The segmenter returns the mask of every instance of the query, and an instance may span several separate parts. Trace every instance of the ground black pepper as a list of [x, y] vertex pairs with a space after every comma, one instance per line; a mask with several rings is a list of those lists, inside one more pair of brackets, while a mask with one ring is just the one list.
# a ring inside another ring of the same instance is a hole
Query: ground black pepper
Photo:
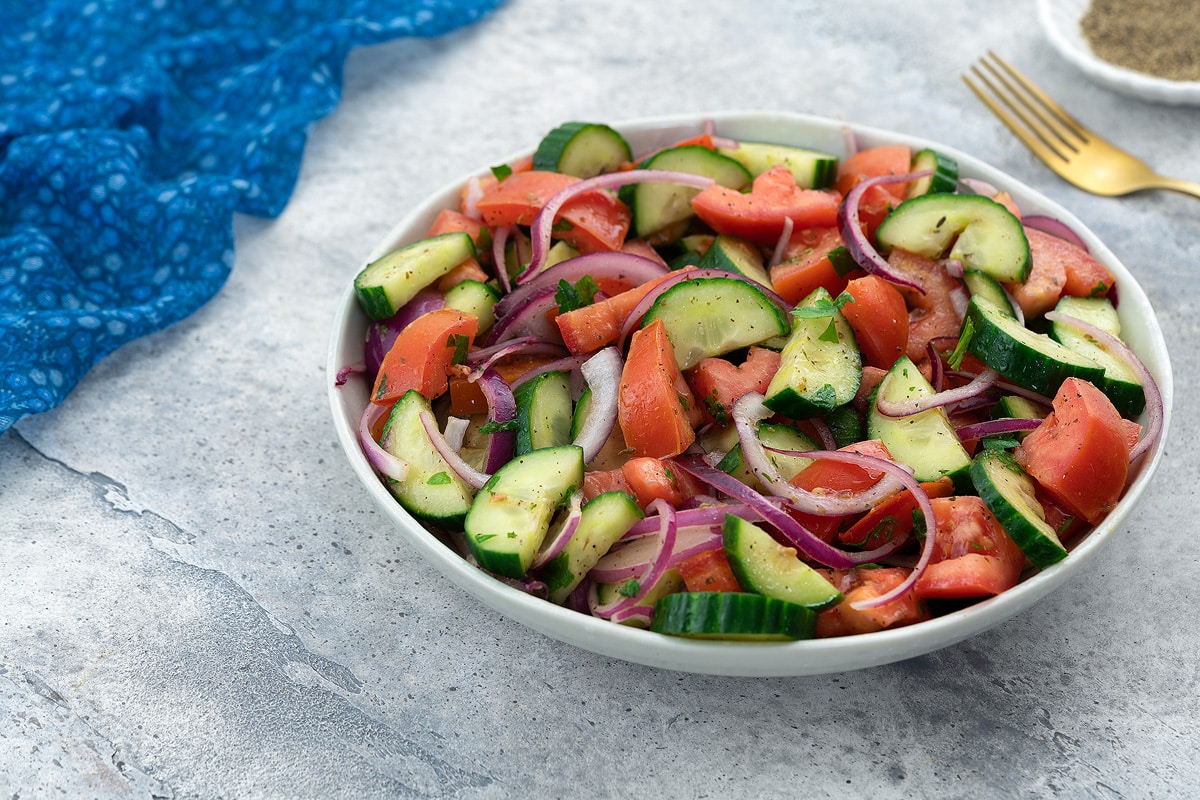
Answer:
[[1200, 0], [1093, 0], [1081, 21], [1082, 33], [1095, 55], [1116, 65], [1163, 78], [1190, 81], [1200, 80]]

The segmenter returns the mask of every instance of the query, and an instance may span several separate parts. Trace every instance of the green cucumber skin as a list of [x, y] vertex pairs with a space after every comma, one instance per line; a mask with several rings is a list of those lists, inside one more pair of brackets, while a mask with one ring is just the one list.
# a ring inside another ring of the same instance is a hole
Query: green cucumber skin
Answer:
[[571, 440], [571, 427], [573, 416], [573, 405], [570, 398], [569, 378], [568, 373], [561, 371], [550, 371], [537, 376], [521, 384], [514, 393], [517, 409], [517, 430], [515, 455], [522, 455], [538, 449], [569, 444]]
[[632, 161], [633, 156], [629, 145], [621, 134], [609, 126], [600, 123], [568, 122], [554, 129], [543, 138], [533, 157], [533, 170], [560, 172], [584, 179], [616, 170], [624, 163]]
[[430, 403], [417, 390], [409, 390], [397, 401], [387, 419], [380, 435], [380, 446], [409, 464], [409, 472], [404, 481], [386, 480], [387, 486], [400, 505], [415, 516], [447, 528], [461, 530], [465, 516], [471, 506], [474, 495], [473, 490], [461, 480], [435, 449], [429, 440], [419, 417], [421, 411], [432, 413]]
[[561, 552], [542, 567], [540, 573], [550, 592], [550, 600], [561, 605], [599, 560], [644, 514], [631, 496], [621, 490], [600, 493], [582, 506], [579, 525], [574, 535]]
[[906, 197], [907, 198], [931, 194], [952, 193], [957, 190], [959, 170], [957, 162], [948, 156], [931, 149], [922, 149], [913, 156], [911, 167], [913, 172], [932, 170], [932, 175], [911, 182]]
[[778, 165], [786, 166], [792, 174], [798, 186], [805, 189], [821, 189], [831, 187], [837, 179], [838, 158], [829, 153], [806, 148], [762, 142], [742, 141], [735, 147], [720, 147], [717, 152], [739, 161], [754, 177]]
[[[643, 183], [621, 188], [619, 197], [631, 210], [634, 230], [639, 237], [644, 237], [694, 216], [690, 201], [699, 193], [698, 189], [662, 183]], [[712, 177], [720, 185], [740, 191], [751, 183], [752, 177], [749, 171], [737, 161], [700, 145], [684, 145], [659, 152], [642, 163], [639, 168], [673, 170]]]
[[745, 590], [804, 606], [818, 611], [834, 606], [843, 599], [843, 595], [825, 578], [798, 558], [794, 549], [783, 547], [762, 529], [734, 515], [726, 515], [723, 530], [723, 546], [732, 571], [740, 586]]
[[1021, 491], [1036, 502], [1032, 480], [1009, 455], [986, 449], [972, 463], [970, 471], [972, 481], [981, 499], [1025, 555], [1028, 561], [1036, 567], [1043, 569], [1066, 558], [1068, 554], [1055, 533], [1034, 511], [1024, 512], [1005, 493], [991, 473], [995, 471], [1003, 479], [1017, 482]]
[[964, 270], [963, 281], [971, 296], [979, 295], [994, 303], [999, 311], [1015, 319], [1016, 316], [1011, 303], [1001, 284], [988, 274], [978, 270]]
[[683, 592], [666, 596], [656, 603], [651, 630], [656, 632], [693, 638], [753, 641], [786, 641], [814, 638], [817, 613], [806, 607], [756, 594], [729, 592]]
[[[668, 289], [652, 304], [643, 317], [643, 328], [657, 319], [662, 319], [680, 370], [689, 369], [704, 357], [717, 356], [789, 333], [787, 314], [772, 302], [756, 284], [734, 278], [711, 277], [683, 280]], [[719, 342], [704, 334], [717, 330], [723, 338]]]
[[451, 232], [421, 240], [392, 251], [365, 266], [355, 278], [354, 285], [356, 296], [363, 311], [372, 320], [384, 320], [392, 316], [421, 290], [476, 254], [475, 246], [469, 234], [462, 232]]
[[701, 269], [719, 269], [724, 271], [742, 275], [768, 288], [772, 288], [770, 278], [756, 247], [742, 240], [724, 234], [716, 237], [696, 264]]
[[[1128, 365], [1104, 349], [1085, 334], [1064, 322], [1056, 321], [1051, 324], [1049, 335], [1065, 346], [1097, 362], [1104, 370], [1104, 375], [1096, 384], [1105, 394], [1122, 416], [1131, 419], [1141, 414], [1145, 409], [1146, 401], [1144, 387]], [[1070, 316], [1091, 324], [1116, 338], [1120, 339], [1120, 324], [1115, 309], [1107, 298], [1062, 297], [1055, 308], [1056, 312]]]
[[975, 328], [967, 349], [1013, 383], [1047, 397], [1052, 397], [1067, 378], [1078, 377], [1098, 385], [1103, 377], [1103, 368], [1057, 343], [1049, 337], [1025, 329], [1017, 320], [1008, 317], [992, 303], [977, 295], [972, 296], [965, 316]]
[[1021, 222], [1004, 206], [982, 195], [928, 194], [905, 200], [886, 217], [876, 230], [876, 238], [881, 252], [886, 253], [897, 247], [930, 258], [939, 259], [947, 257], [962, 261], [964, 268], [980, 270], [1003, 282], [1025, 282], [1031, 268], [1030, 250]]
[[553, 514], [581, 484], [584, 470], [582, 449], [572, 444], [562, 447], [544, 448], [515, 458], [500, 468], [479, 491], [466, 514], [464, 524], [467, 544], [482, 568], [495, 574], [518, 579], [526, 574], [548, 530]]
[[[861, 357], [853, 330], [840, 311], [834, 310], [832, 316], [838, 339], [838, 344], [820, 341], [820, 337], [830, 324], [828, 316], [813, 319], [795, 318], [790, 338], [783, 348], [781, 366], [767, 388], [764, 403], [770, 409], [793, 419], [804, 419], [825, 415], [854, 399], [861, 380]], [[832, 298], [824, 288], [818, 288], [797, 306], [809, 306], [821, 299], [832, 303]], [[830, 364], [813, 365], [807, 353], [828, 351]], [[826, 380], [831, 372], [840, 385], [835, 385]], [[828, 367], [825, 375], [820, 372], [821, 366]]]
[[901, 356], [880, 382], [871, 397], [867, 429], [868, 438], [880, 439], [898, 462], [907, 464], [914, 469], [914, 478], [919, 481], [934, 481], [943, 476], [949, 476], [958, 490], [971, 487], [968, 471], [971, 459], [955, 433], [943, 408], [931, 408], [908, 417], [889, 418], [878, 411], [876, 401], [883, 392], [890, 400], [901, 401], [931, 396], [935, 391], [908, 356]]

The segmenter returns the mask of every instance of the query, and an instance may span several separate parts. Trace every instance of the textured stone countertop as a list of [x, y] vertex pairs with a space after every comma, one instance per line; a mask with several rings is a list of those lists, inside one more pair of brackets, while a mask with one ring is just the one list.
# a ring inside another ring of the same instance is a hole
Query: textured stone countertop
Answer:
[[[1092, 84], [1051, 50], [1037, 23], [1034, 0], [934, 2], [767, 0], [752, 3], [513, 0], [483, 23], [441, 39], [398, 42], [355, 52], [347, 65], [345, 101], [314, 129], [295, 196], [278, 220], [238, 219], [236, 268], [220, 295], [184, 323], [121, 349], [96, 367], [61, 408], [17, 424], [0, 443], [0, 798], [516, 797], [1200, 797], [1200, 649], [1195, 544], [1200, 410], [1189, 400], [1200, 387], [1200, 202], [1165, 192], [1108, 200], [1073, 190], [1034, 160], [964, 87], [958, 75], [989, 47], [1021, 67], [1084, 119], [1171, 175], [1200, 180], [1200, 110], [1142, 103]], [[326, 347], [336, 303], [367, 252], [411, 206], [455, 177], [531, 144], [564, 119], [608, 120], [724, 109], [794, 110], [900, 131], [968, 150], [1073, 210], [1139, 277], [1160, 317], [1172, 356], [1178, 400], [1165, 461], [1135, 516], [1080, 576], [1033, 608], [980, 636], [907, 662], [842, 674], [789, 679], [739, 679], [668, 672], [603, 658], [532, 632], [472, 600], [405, 547], [370, 503], [335, 442], [326, 395]]]

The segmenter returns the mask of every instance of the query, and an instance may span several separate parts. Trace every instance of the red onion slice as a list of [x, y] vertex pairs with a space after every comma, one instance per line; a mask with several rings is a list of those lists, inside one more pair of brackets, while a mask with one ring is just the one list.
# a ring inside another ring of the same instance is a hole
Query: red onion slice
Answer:
[[794, 221], [791, 216], [785, 217], [782, 231], [780, 236], [773, 251], [768, 267], [777, 265], [781, 262], [789, 244], [794, 228]]
[[477, 490], [485, 484], [490, 476], [477, 470], [467, 463], [439, 429], [436, 421], [431, 413], [423, 410], [419, 415], [419, 419], [432, 446], [455, 473], [461, 479], [468, 485]]
[[582, 364], [580, 370], [591, 391], [591, 403], [587, 417], [584, 421], [573, 443], [583, 449], [584, 464], [590, 463], [605, 445], [617, 424], [619, 388], [623, 363], [619, 351], [612, 347], [605, 347]]
[[[891, 554], [905, 543], [902, 539], [888, 543], [871, 551], [851, 552], [841, 550], [822, 540], [765, 497], [721, 470], [709, 466], [699, 457], [681, 457], [674, 462], [679, 468], [723, 493], [750, 506], [761, 515], [762, 520], [774, 528], [800, 553], [810, 560], [837, 569], [848, 569], [863, 564], [877, 561]], [[819, 457], [823, 454], [836, 451], [814, 451], [806, 456]], [[849, 457], [870, 458], [860, 454], [844, 453]], [[873, 464], [867, 468], [875, 469]]]
[[354, 363], [345, 365], [339, 369], [335, 377], [335, 386], [339, 387], [344, 385], [348, 382], [350, 378], [356, 375], [365, 375], [367, 371], [365, 361], [360, 361]]
[[569, 356], [533, 367], [514, 378], [510, 384], [514, 390], [522, 384], [544, 373], [554, 371], [572, 371], [580, 367], [587, 357], [585, 354], [577, 356]]
[[547, 287], [557, 287], [561, 279], [573, 284], [583, 277], [625, 279], [636, 285], [668, 273], [667, 267], [650, 258], [620, 251], [591, 253], [564, 260], [535, 274], [526, 282], [519, 285], [494, 305], [493, 312], [498, 317], [503, 317], [526, 301], [536, 293]]
[[994, 185], [989, 182], [980, 179], [970, 178], [961, 178], [958, 183], [970, 193], [984, 195], [990, 198], [1000, 193], [999, 189]]
[[506, 250], [507, 242], [513, 230], [509, 225], [495, 228], [492, 233], [493, 237], [492, 248], [493, 261], [497, 275], [505, 293], [510, 292], [512, 288], [507, 268], [506, 257]]
[[[660, 533], [662, 521], [656, 517], [647, 517], [643, 522], [652, 527], [650, 531], [611, 550], [601, 558], [588, 574], [589, 579], [599, 583], [618, 583], [642, 575], [657, 557], [661, 546], [657, 536], [647, 535]], [[722, 547], [721, 527], [725, 514], [722, 510], [721, 520], [715, 523], [703, 525], [683, 525], [678, 522], [681, 512], [677, 512], [676, 543], [669, 557], [668, 568], [672, 567], [700, 552]]]
[[961, 440], [972, 440], [994, 435], [1000, 435], [1030, 431], [1041, 425], [1042, 419], [1004, 418], [963, 426], [955, 430]]
[[392, 407], [368, 403], [360, 418], [358, 429], [359, 440], [365, 455], [372, 467], [384, 476], [396, 481], [406, 480], [409, 468], [408, 463], [388, 452], [375, 440], [372, 431], [379, 419], [389, 414]]
[[505, 357], [513, 355], [562, 355], [566, 350], [558, 345], [543, 341], [533, 336], [524, 336], [473, 351], [467, 354], [467, 362], [475, 366], [467, 380], [474, 381], [486, 370]]
[[1134, 461], [1156, 444], [1162, 433], [1164, 417], [1164, 399], [1156, 380], [1145, 365], [1124, 342], [1107, 332], [1080, 319], [1051, 310], [1043, 316], [1051, 322], [1061, 322], [1076, 328], [1088, 336], [1096, 340], [1097, 344], [1125, 362], [1141, 379], [1146, 399], [1146, 410], [1147, 422], [1142, 437], [1130, 451], [1130, 462]]
[[427, 287], [419, 292], [389, 319], [370, 322], [366, 333], [364, 347], [364, 358], [366, 370], [373, 381], [384, 358], [392, 346], [399, 333], [413, 321], [427, 312], [444, 307], [444, 295], [435, 288]]
[[[886, 476], [869, 489], [847, 496], [840, 492], [820, 493], [805, 490], [784, 479], [768, 455], [758, 435], [756, 424], [774, 413], [764, 405], [761, 393], [746, 393], [734, 403], [732, 415], [746, 463], [760, 483], [774, 495], [785, 498], [796, 509], [807, 513], [824, 516], [843, 516], [867, 511], [881, 499], [896, 492], [899, 487], [894, 480], [888, 480]], [[806, 455], [805, 453], [789, 451], [789, 455]]]
[[663, 170], [636, 169], [619, 172], [614, 172], [583, 180], [566, 187], [552, 197], [543, 207], [535, 219], [531, 229], [532, 253], [529, 265], [517, 278], [518, 283], [539, 271], [549, 250], [553, 224], [558, 213], [569, 200], [581, 194], [602, 189], [610, 189], [633, 184], [649, 182], [668, 182], [701, 189], [715, 182], [712, 178], [691, 173]]
[[590, 603], [593, 616], [610, 617], [614, 614], [637, 605], [663, 576], [676, 543], [677, 529], [674, 507], [660, 498], [651, 503], [650, 509], [655, 511], [660, 521], [660, 530], [656, 540], [656, 552], [647, 569], [637, 581], [637, 590], [629, 596], [620, 595], [608, 604]]
[[547, 537], [531, 565], [533, 569], [540, 568], [558, 556], [573, 537], [578, 529], [581, 518], [581, 510], [583, 499], [582, 491], [575, 491], [570, 498], [567, 511], [565, 515]]
[[477, 202], [484, 194], [480, 179], [476, 176], [472, 176], [467, 183], [467, 191], [463, 203], [463, 214], [474, 220], [478, 221], [482, 219], [482, 215], [477, 206]]
[[1021, 218], [1023, 225], [1043, 232], [1064, 240], [1080, 248], [1085, 252], [1090, 251], [1083, 239], [1069, 226], [1056, 218], [1045, 215], [1028, 215]]
[[554, 287], [544, 287], [525, 300], [524, 304], [514, 309], [506, 316], [497, 320], [487, 334], [485, 344], [489, 346], [503, 343], [514, 339], [533, 337], [540, 341], [552, 343], [561, 343], [561, 335], [558, 327], [552, 318], [552, 313], [558, 308]]
[[999, 373], [989, 368], [985, 368], [966, 385], [952, 389], [944, 390], [922, 398], [915, 398], [903, 401], [890, 401], [882, 397], [876, 398], [876, 408], [882, 415], [890, 417], [906, 417], [923, 411], [956, 403], [975, 398], [995, 385], [999, 378]]
[[860, 267], [896, 285], [908, 287], [924, 295], [925, 291], [920, 283], [894, 269], [868, 239], [862, 228], [859, 210], [859, 203], [864, 193], [873, 186], [897, 183], [905, 183], [932, 174], [929, 170], [896, 175], [884, 175], [863, 179], [850, 190], [839, 207], [837, 217], [837, 224], [848, 253]]
[[496, 429], [489, 434], [483, 466], [483, 470], [488, 473], [493, 473], [513, 458], [516, 445], [516, 402], [511, 388], [501, 375], [493, 369], [487, 369], [478, 382], [489, 408], [487, 422]]

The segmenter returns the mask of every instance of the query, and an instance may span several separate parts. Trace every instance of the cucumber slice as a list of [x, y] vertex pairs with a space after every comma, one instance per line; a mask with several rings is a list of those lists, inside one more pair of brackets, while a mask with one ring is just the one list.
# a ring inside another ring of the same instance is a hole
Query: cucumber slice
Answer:
[[868, 437], [881, 439], [894, 459], [913, 468], [915, 480], [932, 481], [948, 475], [959, 488], [971, 485], [968, 474], [971, 459], [954, 430], [943, 407], [932, 408], [906, 417], [888, 417], [877, 411], [878, 398], [899, 402], [932, 396], [936, 391], [907, 356], [901, 356], [884, 377], [874, 392], [868, 413]]
[[409, 390], [395, 403], [380, 435], [380, 444], [385, 450], [408, 463], [409, 471], [404, 481], [387, 480], [388, 488], [404, 508], [417, 517], [450, 528], [460, 528], [465, 516], [472, 504], [474, 493], [470, 486], [463, 482], [432, 445], [420, 420], [421, 412], [432, 413], [430, 402], [415, 390]]
[[615, 171], [624, 164], [632, 161], [631, 149], [625, 139], [614, 129], [604, 124], [583, 122], [568, 122], [554, 129], [543, 138], [533, 157], [533, 169], [558, 172], [586, 179]]
[[514, 393], [517, 409], [517, 421], [516, 456], [543, 448], [562, 446], [570, 443], [573, 414], [573, 404], [571, 399], [569, 373], [562, 371], [550, 371], [541, 374], [521, 384]]
[[[1137, 373], [1124, 361], [1101, 346], [1091, 337], [1067, 323], [1056, 321], [1051, 325], [1050, 336], [1055, 340], [1094, 361], [1104, 369], [1104, 375], [1096, 384], [1108, 397], [1121, 415], [1127, 418], [1137, 417], [1145, 408], [1145, 390]], [[1120, 335], [1120, 322], [1116, 311], [1109, 299], [1102, 297], [1081, 297], [1063, 296], [1054, 310], [1088, 323], [1119, 339]]]
[[1005, 451], [986, 449], [972, 462], [970, 473], [978, 494], [1001, 525], [1025, 554], [1028, 561], [1038, 568], [1044, 568], [1065, 558], [1068, 554], [1056, 533], [1045, 521], [1044, 512], [1035, 495], [1034, 483], [1010, 454]]
[[798, 305], [796, 309], [829, 306], [829, 315], [808, 317], [798, 316], [794, 318], [791, 335], [782, 351], [780, 368], [769, 384], [764, 402], [772, 410], [794, 419], [802, 419], [825, 414], [853, 399], [858, 389], [861, 378], [861, 358], [853, 331], [839, 309], [834, 308], [832, 298], [824, 288], [817, 288]]
[[911, 166], [913, 172], [930, 170], [933, 174], [910, 182], [906, 194], [906, 199], [929, 194], [950, 193], [956, 192], [959, 172], [957, 162], [953, 159], [932, 149], [922, 149], [913, 156]]
[[421, 290], [476, 254], [474, 244], [469, 234], [462, 232], [452, 232], [421, 240], [391, 252], [365, 266], [355, 278], [354, 285], [357, 298], [365, 314], [372, 320], [383, 320], [392, 316]]
[[963, 281], [971, 296], [979, 295], [995, 304], [998, 310], [1012, 317], [1016, 316], [1008, 296], [1001, 284], [991, 276], [979, 270], [969, 269], [963, 271]]
[[581, 484], [584, 466], [581, 447], [567, 445], [536, 450], [517, 457], [500, 468], [479, 491], [466, 514], [464, 524], [468, 546], [482, 568], [493, 573], [513, 578], [522, 578], [528, 570], [547, 533], [554, 513]]
[[599, 560], [644, 515], [631, 496], [622, 491], [610, 491], [598, 495], [583, 506], [578, 528], [561, 552], [542, 567], [540, 573], [550, 592], [550, 600], [562, 605]]
[[1029, 246], [1021, 222], [1002, 205], [982, 195], [930, 194], [907, 199], [885, 217], [876, 230], [876, 239], [881, 252], [886, 254], [896, 247], [933, 259], [949, 258], [961, 261], [965, 268], [981, 270], [1002, 282], [1023, 282], [1028, 276], [1031, 266]]
[[698, 268], [714, 268], [742, 275], [768, 288], [772, 288], [772, 283], [763, 262], [762, 254], [756, 246], [739, 238], [727, 235], [717, 235], [697, 263]]
[[493, 307], [499, 298], [499, 292], [489, 284], [471, 279], [459, 282], [446, 291], [444, 297], [445, 307], [456, 309], [474, 315], [479, 321], [477, 337], [491, 327], [495, 321]]
[[838, 159], [835, 155], [812, 149], [771, 143], [743, 141], [735, 147], [719, 147], [718, 152], [740, 162], [752, 175], [756, 176], [778, 165], [786, 166], [791, 172], [798, 186], [807, 189], [820, 189], [832, 186], [837, 176]]
[[643, 327], [658, 319], [662, 319], [680, 370], [687, 370], [705, 357], [721, 355], [789, 332], [787, 315], [755, 284], [733, 278], [711, 277], [684, 280], [674, 285], [657, 298], [643, 317]]
[[819, 611], [837, 604], [843, 599], [843, 594], [819, 573], [798, 558], [796, 549], [780, 544], [766, 532], [751, 523], [733, 515], [727, 515], [723, 526], [723, 544], [730, 567], [742, 588], [765, 596], [794, 603]]
[[[620, 197], [631, 208], [633, 229], [638, 237], [645, 237], [677, 223], [690, 219], [693, 215], [691, 201], [700, 190], [690, 187], [658, 182], [637, 184], [621, 189]], [[641, 167], [647, 169], [680, 171], [710, 177], [723, 186], [739, 190], [750, 184], [752, 177], [746, 168], [733, 159], [700, 145], [684, 145], [659, 152], [642, 163]]]
[[971, 297], [965, 316], [974, 329], [967, 349], [1005, 377], [1018, 385], [1047, 397], [1052, 397], [1067, 378], [1074, 376], [1099, 385], [1105, 369], [1091, 359], [1079, 354], [1047, 336], [1027, 329], [1016, 319], [1008, 315], [994, 303], [976, 294]]
[[[759, 422], [757, 427], [760, 440], [769, 448], [802, 452], [819, 449], [810, 437], [792, 426], [780, 423]], [[718, 468], [751, 487], [758, 487], [758, 481], [745, 461], [740, 445], [735, 443], [718, 464]], [[790, 480], [807, 466], [812, 463], [812, 459], [782, 453], [767, 449], [767, 456], [785, 480]]]
[[656, 603], [651, 631], [693, 638], [750, 641], [785, 641], [812, 638], [815, 633], [817, 612], [800, 605], [757, 594], [726, 592], [687, 592], [668, 595]]
[[[639, 605], [653, 607], [663, 598], [681, 592], [684, 588], [684, 581], [679, 569], [671, 569], [666, 571], [641, 599]], [[621, 592], [634, 588], [631, 584], [637, 585], [635, 581], [622, 583], [596, 584], [598, 602], [602, 605], [609, 605], [617, 600]], [[644, 628], [649, 626], [645, 620], [634, 617], [622, 620], [619, 624], [635, 627]]]
[[[991, 419], [1044, 419], [1049, 413], [1048, 409], [1027, 398], [1016, 395], [1003, 395], [992, 408]], [[1030, 431], [1011, 433], [989, 438], [1014, 438], [1018, 441], [1023, 440]]]

